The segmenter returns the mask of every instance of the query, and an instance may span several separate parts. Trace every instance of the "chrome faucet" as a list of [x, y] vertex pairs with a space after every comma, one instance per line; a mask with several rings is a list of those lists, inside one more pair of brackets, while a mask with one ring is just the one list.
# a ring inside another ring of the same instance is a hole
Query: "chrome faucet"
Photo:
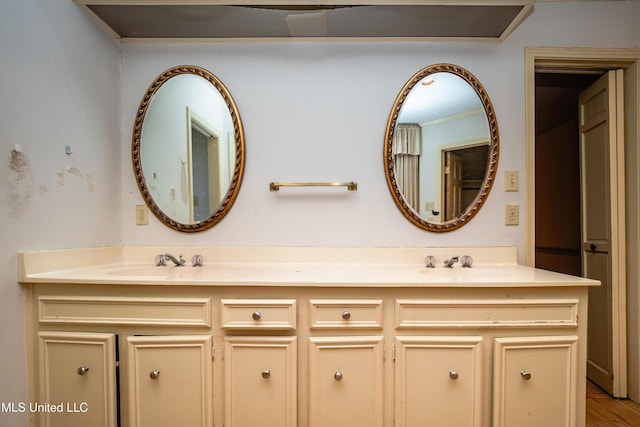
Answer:
[[459, 259], [458, 255], [454, 255], [453, 257], [444, 261], [444, 266], [448, 268], [451, 268], [456, 261], [457, 263]]
[[168, 253], [165, 253], [164, 256], [166, 260], [171, 260], [175, 265], [176, 266], [184, 266], [186, 261], [187, 260], [183, 259], [182, 255], [179, 255], [179, 259], [177, 259], [172, 255]]

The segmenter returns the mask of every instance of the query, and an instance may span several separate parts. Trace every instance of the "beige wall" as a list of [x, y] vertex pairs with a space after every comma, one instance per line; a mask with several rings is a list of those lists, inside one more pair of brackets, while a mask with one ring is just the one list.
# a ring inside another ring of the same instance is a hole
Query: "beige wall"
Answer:
[[[71, 0], [24, 0], [0, 3], [0, 52], [4, 61], [0, 71], [0, 151], [3, 162], [0, 167], [0, 335], [0, 402], [17, 402], [26, 400], [22, 291], [17, 282], [17, 250], [46, 249], [133, 244], [243, 246], [452, 246], [505, 245], [517, 247], [522, 261], [524, 228], [503, 226], [505, 203], [525, 203], [525, 193], [504, 193], [504, 170], [518, 170], [524, 177], [524, 50], [525, 46], [640, 47], [637, 32], [640, 10], [636, 2], [542, 3], [503, 43], [279, 43], [117, 44], [82, 13]], [[247, 156], [245, 180], [234, 208], [217, 227], [197, 235], [186, 235], [165, 228], [152, 218], [148, 227], [134, 226], [134, 205], [142, 203], [130, 166], [130, 140], [134, 114], [146, 87], [161, 70], [183, 63], [203, 66], [219, 76], [234, 97], [245, 125]], [[386, 186], [382, 164], [383, 133], [389, 111], [403, 84], [419, 69], [436, 62], [455, 62], [475, 73], [493, 100], [500, 126], [501, 148], [498, 178], [485, 206], [469, 225], [449, 234], [432, 234], [414, 228], [397, 210]], [[268, 182], [275, 180], [355, 180], [360, 184], [357, 193], [333, 192], [302, 197], [268, 192]], [[1, 413], [0, 426], [24, 426], [24, 415]], [[22, 155], [11, 154], [17, 143], [22, 146]], [[66, 144], [74, 151], [70, 157], [64, 153]]]
[[[17, 254], [18, 250], [116, 245], [121, 242], [121, 187], [118, 113], [119, 61], [117, 44], [96, 28], [71, 0], [22, 0], [0, 2], [0, 52], [2, 59], [0, 72], [0, 219], [0, 402], [26, 402], [26, 365], [22, 289], [17, 283]], [[13, 414], [0, 412], [0, 426], [17, 427], [26, 425], [26, 414]], [[65, 155], [65, 145], [69, 145], [74, 153], [70, 156]], [[16, 144], [22, 145], [22, 154], [13, 153]]]

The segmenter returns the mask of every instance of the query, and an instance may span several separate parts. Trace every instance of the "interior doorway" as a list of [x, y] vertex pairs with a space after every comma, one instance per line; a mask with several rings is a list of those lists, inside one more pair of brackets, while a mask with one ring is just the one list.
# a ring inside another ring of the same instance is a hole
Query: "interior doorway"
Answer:
[[[637, 150], [639, 135], [637, 118], [640, 96], [638, 92], [640, 51], [628, 49], [608, 49], [526, 48], [526, 121], [527, 207], [525, 215], [526, 231], [526, 264], [581, 276], [581, 265], [585, 256], [584, 245], [576, 236], [580, 234], [580, 189], [575, 187], [580, 175], [578, 146], [568, 147], [558, 141], [579, 141], [575, 117], [559, 116], [545, 119], [545, 114], [553, 116], [556, 108], [561, 109], [563, 103], [572, 103], [576, 94], [609, 70], [623, 69], [624, 89], [620, 90], [620, 100], [623, 92], [625, 114], [621, 116], [621, 126], [628, 134], [622, 145], [630, 152], [630, 157], [625, 159], [621, 154], [617, 155], [618, 162], [611, 165], [612, 170], [619, 168], [622, 172], [615, 177], [613, 173], [606, 176], [617, 179], [622, 190], [618, 198], [622, 203], [608, 205], [617, 222], [614, 239], [621, 256], [612, 266], [618, 279], [611, 281], [619, 286], [620, 292], [611, 297], [618, 306], [612, 305], [611, 316], [615, 317], [614, 321], [630, 326], [628, 335], [624, 330], [613, 330], [619, 357], [616, 361], [616, 368], [611, 375], [617, 382], [613, 395], [617, 397], [630, 397], [635, 400], [640, 396], [638, 317], [634, 314], [638, 309], [638, 231], [634, 224], [638, 219], [638, 167], [640, 163]], [[572, 114], [576, 114], [577, 104], [566, 109]], [[543, 102], [548, 94], [550, 100], [545, 109]], [[554, 228], [563, 234], [550, 236]], [[566, 97], [554, 97], [561, 91]], [[631, 166], [625, 173], [625, 163]], [[625, 196], [631, 203], [625, 206]], [[625, 193], [625, 177], [628, 185]], [[627, 338], [630, 345], [626, 348]]]
[[593, 69], [588, 71], [559, 74], [536, 72], [536, 180], [535, 184], [536, 192], [536, 267], [600, 280], [601, 286], [589, 289], [587, 360], [587, 375], [590, 380], [615, 397], [626, 397], [626, 365], [626, 320], [615, 314], [626, 309], [617, 294], [623, 294], [626, 288], [626, 277], [618, 275], [625, 266], [617, 260], [624, 255], [624, 234], [617, 231], [622, 219], [616, 212], [619, 205], [624, 206], [624, 198], [620, 199], [619, 193], [624, 191], [624, 169], [617, 171], [618, 145], [623, 146], [623, 132], [617, 133], [618, 116], [624, 117], [623, 107], [617, 100], [618, 92], [622, 93], [622, 80], [619, 92], [615, 71]]
[[598, 79], [602, 72], [576, 74], [535, 72], [535, 169], [535, 216], [536, 220], [535, 237], [535, 267], [580, 276], [581, 270], [580, 201], [580, 183], [578, 95], [585, 89]]

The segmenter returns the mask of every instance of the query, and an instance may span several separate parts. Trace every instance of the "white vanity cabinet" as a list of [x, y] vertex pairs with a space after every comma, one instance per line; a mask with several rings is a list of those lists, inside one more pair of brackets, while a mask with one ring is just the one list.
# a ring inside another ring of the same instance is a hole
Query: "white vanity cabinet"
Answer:
[[494, 344], [493, 427], [528, 426], [565, 427], [577, 425], [576, 417], [577, 389], [577, 353], [578, 337], [573, 335], [565, 336], [545, 336], [496, 338]]
[[365, 337], [314, 337], [310, 339], [309, 372], [309, 427], [333, 426], [338, 427], [346, 427], [358, 425], [376, 427], [383, 427], [383, 340], [381, 336]]
[[310, 299], [308, 304], [310, 330], [308, 364], [308, 394], [309, 408], [308, 423], [309, 427], [321, 427], [325, 426], [348, 427], [357, 425], [379, 427], [384, 426], [384, 368], [383, 299]]
[[[116, 344], [115, 334], [98, 333], [39, 332], [38, 337], [38, 350], [37, 357], [39, 364], [38, 391], [39, 400], [29, 402], [29, 408], [24, 409], [38, 414], [39, 424], [48, 427], [76, 427], [92, 426], [115, 427], [117, 423]], [[55, 405], [48, 408], [44, 405]]]
[[[517, 266], [427, 269], [413, 264], [374, 263], [364, 264], [334, 263], [338, 256], [331, 253], [324, 265], [311, 250], [308, 263], [272, 263], [272, 259], [294, 258], [299, 251], [264, 251], [251, 252], [247, 258], [269, 260], [260, 263], [157, 269], [145, 263], [62, 269], [47, 273], [51, 255], [60, 263], [61, 254], [34, 254], [25, 260], [20, 282], [25, 287], [29, 388], [29, 403], [66, 402], [86, 412], [29, 413], [29, 426], [102, 426], [141, 427], [163, 425], [250, 427], [431, 427], [584, 427], [586, 407], [586, 328], [588, 288], [599, 282]], [[403, 260], [406, 252], [384, 251], [384, 256]], [[357, 251], [346, 251], [339, 255], [352, 256]], [[481, 259], [484, 249], [472, 255]], [[30, 264], [39, 267], [29, 275]]]
[[279, 427], [297, 427], [297, 354], [296, 337], [255, 337], [233, 336], [225, 338], [225, 361], [224, 365], [225, 377], [225, 426], [236, 427], [250, 426]]
[[224, 347], [224, 425], [230, 427], [258, 426], [271, 427], [297, 427], [297, 337], [288, 335], [296, 330], [297, 311], [295, 299], [233, 299], [221, 299], [221, 325], [225, 332]]
[[213, 337], [205, 335], [201, 336], [184, 335], [180, 336], [127, 336], [128, 352], [128, 376], [129, 390], [128, 394], [130, 411], [129, 425], [137, 427], [174, 426], [183, 425], [204, 427], [212, 425], [212, 358], [211, 353]]
[[[572, 427], [584, 425], [584, 405], [578, 405], [577, 393], [584, 393], [584, 367], [578, 364], [585, 352], [585, 340], [578, 337], [585, 325], [578, 325], [579, 314], [585, 309], [584, 291], [577, 293], [580, 297], [556, 290], [528, 289], [510, 289], [502, 292], [494, 290], [466, 291], [464, 297], [453, 299], [448, 297], [418, 300], [397, 299], [395, 316], [396, 330], [396, 425], [404, 427], [424, 426], [515, 427], [537, 426]], [[549, 298], [540, 298], [545, 292]]]
[[[213, 376], [212, 299], [204, 293], [188, 296], [183, 293], [145, 287], [129, 287], [65, 284], [39, 285], [29, 286], [27, 296], [28, 327], [34, 334], [27, 344], [32, 362], [30, 371], [35, 375], [29, 402], [34, 407], [30, 412], [30, 425], [45, 426], [122, 426], [139, 427], [165, 425], [183, 425], [209, 427], [213, 425]], [[61, 410], [51, 411], [37, 404], [61, 404]]]
[[452, 427], [482, 427], [482, 336], [396, 336], [395, 353], [395, 427], [421, 427], [425, 426]]

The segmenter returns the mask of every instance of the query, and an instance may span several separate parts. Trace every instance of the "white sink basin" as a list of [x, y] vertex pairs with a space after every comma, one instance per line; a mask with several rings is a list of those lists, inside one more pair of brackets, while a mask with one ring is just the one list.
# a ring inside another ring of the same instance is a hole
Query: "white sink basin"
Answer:
[[173, 273], [173, 268], [187, 268], [185, 267], [171, 267], [140, 266], [136, 267], [124, 267], [111, 270], [107, 271], [107, 274], [119, 276], [143, 276], [147, 277], [151, 276], [158, 277], [165, 277]]
[[456, 281], [460, 280], [471, 281], [477, 280], [482, 281], [489, 281], [493, 279], [502, 279], [506, 277], [513, 276], [514, 272], [506, 269], [494, 268], [473, 267], [469, 268], [461, 267], [444, 268], [446, 267], [426, 268], [427, 267], [420, 269], [420, 273], [429, 278], [436, 280], [445, 280]]

